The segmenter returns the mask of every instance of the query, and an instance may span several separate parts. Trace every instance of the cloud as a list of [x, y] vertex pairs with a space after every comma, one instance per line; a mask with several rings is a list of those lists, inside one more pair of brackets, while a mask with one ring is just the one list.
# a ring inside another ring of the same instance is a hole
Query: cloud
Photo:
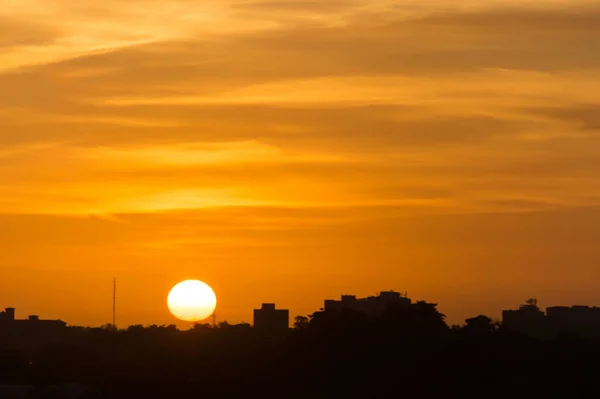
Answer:
[[586, 104], [584, 103], [571, 106], [564, 106], [544, 107], [532, 108], [527, 111], [550, 118], [555, 122], [558, 121], [568, 121], [572, 123], [585, 131], [600, 132], [600, 117], [598, 110], [600, 103], [596, 104]]
[[597, 4], [581, 2], [577, 4], [563, 7], [548, 8], [544, 7], [528, 6], [495, 8], [462, 12], [432, 13], [415, 21], [418, 24], [437, 26], [450, 26], [454, 28], [459, 27], [465, 29], [476, 29], [484, 31], [494, 31], [503, 30], [505, 35], [509, 36], [522, 33], [519, 31], [534, 31], [540, 33], [540, 31], [558, 31], [562, 33], [580, 32], [588, 36], [590, 32], [599, 31], [600, 9]]
[[330, 1], [326, 3], [312, 0], [295, 1], [285, 0], [280, 0], [278, 1], [250, 1], [233, 4], [233, 8], [249, 11], [258, 11], [278, 13], [279, 12], [293, 12], [293, 13], [310, 11], [311, 12], [323, 13], [335, 11], [346, 10], [355, 6], [365, 4], [357, 0], [344, 0]]
[[0, 16], [0, 49], [7, 50], [15, 47], [34, 46], [39, 46], [51, 44], [60, 37], [60, 31], [49, 25], [41, 25], [18, 19]]
[[[197, 14], [202, 10], [182, 1], [170, 5], [160, 2], [117, 8], [107, 3], [104, 14], [88, 10], [81, 15], [94, 20], [89, 28], [81, 25], [63, 3], [57, 4], [67, 21], [61, 32], [69, 37], [56, 62], [0, 73], [0, 143], [8, 149], [0, 157], [0, 174], [7, 182], [3, 206], [6, 211], [84, 212], [145, 212], [220, 205], [285, 206], [398, 206], [413, 212], [460, 212], [501, 211], [594, 204], [596, 192], [598, 126], [593, 109], [599, 100], [598, 46], [600, 31], [593, 26], [599, 14], [597, 8], [529, 7], [524, 4], [508, 7], [486, 6], [442, 7], [436, 2], [413, 4], [341, 2], [322, 7], [310, 2], [231, 3], [207, 10], [232, 22], [245, 13], [250, 23], [240, 30], [214, 31], [194, 30], [184, 11]], [[36, 17], [23, 10], [19, 17], [29, 21], [56, 11], [47, 5]], [[176, 16], [166, 27], [156, 27], [161, 12]], [[296, 12], [325, 19], [288, 20]], [[40, 42], [52, 55], [58, 48]], [[135, 43], [147, 33], [150, 43]], [[140, 29], [130, 27], [132, 21], [141, 21]], [[270, 17], [251, 15], [267, 12]]]

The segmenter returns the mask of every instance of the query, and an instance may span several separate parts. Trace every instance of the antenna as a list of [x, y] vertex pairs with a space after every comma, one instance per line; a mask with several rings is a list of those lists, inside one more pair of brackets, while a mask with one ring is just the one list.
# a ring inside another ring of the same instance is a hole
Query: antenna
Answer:
[[116, 277], [114, 278], [113, 291], [113, 321], [112, 323], [113, 331], [117, 332], [116, 321]]

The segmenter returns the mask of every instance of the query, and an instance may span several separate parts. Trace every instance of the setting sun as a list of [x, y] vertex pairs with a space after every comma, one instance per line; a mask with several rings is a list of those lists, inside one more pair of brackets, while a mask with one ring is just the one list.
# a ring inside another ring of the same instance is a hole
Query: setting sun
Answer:
[[206, 319], [213, 313], [216, 307], [216, 296], [211, 287], [201, 281], [193, 280], [189, 280], [177, 284], [170, 292], [167, 300], [169, 309], [174, 316], [181, 320], [194, 322]]

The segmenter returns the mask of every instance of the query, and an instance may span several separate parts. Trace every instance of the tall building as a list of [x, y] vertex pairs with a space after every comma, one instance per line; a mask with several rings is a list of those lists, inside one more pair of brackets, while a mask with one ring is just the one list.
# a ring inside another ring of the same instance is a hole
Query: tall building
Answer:
[[395, 291], [381, 291], [378, 296], [372, 296], [365, 298], [358, 298], [353, 295], [343, 295], [340, 300], [325, 300], [323, 310], [327, 312], [333, 312], [345, 310], [352, 310], [361, 312], [373, 317], [381, 316], [389, 307], [409, 307], [411, 304], [411, 299]]
[[272, 332], [285, 331], [289, 329], [289, 310], [285, 309], [276, 309], [275, 304], [271, 303], [262, 304], [261, 309], [254, 309], [254, 327], [258, 330]]

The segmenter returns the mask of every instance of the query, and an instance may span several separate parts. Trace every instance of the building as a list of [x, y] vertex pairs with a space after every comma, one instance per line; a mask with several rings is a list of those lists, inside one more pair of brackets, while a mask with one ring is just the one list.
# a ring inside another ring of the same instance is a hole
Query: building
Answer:
[[284, 331], [289, 330], [289, 310], [285, 309], [276, 309], [275, 304], [270, 303], [262, 304], [261, 309], [254, 309], [254, 328], [258, 330], [271, 332]]
[[548, 307], [546, 311], [546, 316], [555, 328], [562, 332], [587, 334], [592, 335], [597, 335], [600, 331], [600, 308], [596, 307], [582, 306], [574, 306], [570, 307], [562, 306]]
[[16, 312], [15, 308], [6, 308], [4, 312], [0, 312], [0, 326], [5, 325], [3, 324], [14, 322], [15, 320], [15, 312]]
[[584, 336], [595, 337], [600, 336], [600, 307], [578, 306], [562, 306], [548, 307], [545, 313], [537, 307], [537, 301], [534, 299], [530, 299], [517, 310], [507, 310], [503, 311], [503, 325], [506, 329], [527, 334], [539, 338], [556, 338], [562, 333], [569, 333]]
[[527, 326], [544, 322], [545, 320], [545, 313], [539, 309], [535, 300], [530, 300], [525, 304], [521, 305], [517, 310], [502, 310], [503, 322], [506, 326], [510, 326], [516, 329], [522, 326]]
[[66, 323], [60, 320], [42, 320], [36, 315], [32, 315], [25, 319], [16, 319], [16, 308], [6, 308], [4, 312], [0, 312], [0, 328], [8, 329], [39, 328], [59, 328], [66, 327]]
[[66, 327], [66, 323], [60, 320], [41, 320], [38, 316], [34, 315], [29, 316], [27, 319], [16, 319], [16, 310], [13, 308], [7, 308], [4, 312], [0, 312], [0, 333], [4, 338], [12, 336], [26, 337], [31, 336], [50, 336], [61, 332]]
[[538, 308], [536, 299], [530, 299], [516, 310], [502, 310], [502, 317], [503, 327], [508, 330], [528, 335], [540, 339], [551, 339], [556, 335], [546, 317], [545, 313]]
[[395, 291], [381, 291], [378, 296], [372, 296], [365, 298], [358, 298], [353, 295], [342, 295], [341, 300], [325, 300], [323, 310], [327, 312], [338, 312], [344, 310], [349, 310], [358, 311], [373, 317], [381, 316], [389, 307], [409, 307], [411, 304], [411, 299]]

